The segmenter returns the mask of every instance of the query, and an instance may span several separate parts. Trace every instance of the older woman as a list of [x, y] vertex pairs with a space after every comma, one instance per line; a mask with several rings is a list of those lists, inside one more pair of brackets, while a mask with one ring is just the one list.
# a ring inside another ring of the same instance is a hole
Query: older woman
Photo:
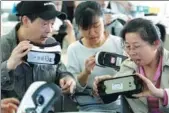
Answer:
[[[168, 77], [169, 71], [169, 51], [163, 48], [162, 44], [161, 37], [162, 36], [156, 26], [150, 21], [145, 19], [137, 18], [138, 19], [131, 20], [124, 28], [122, 32], [122, 37], [124, 41], [124, 46], [126, 51], [130, 58], [123, 62], [123, 63], [120, 70], [116, 75], [117, 76], [125, 76], [130, 75], [134, 73], [138, 73], [136, 75], [140, 77], [144, 82], [145, 86], [143, 92], [135, 95], [133, 95], [140, 98], [136, 99], [127, 99], [128, 102], [132, 109], [134, 113], [168, 113], [169, 111], [169, 75]], [[95, 77], [94, 88], [97, 93], [97, 86], [98, 82], [110, 77], [112, 76], [102, 76], [100, 77]]]

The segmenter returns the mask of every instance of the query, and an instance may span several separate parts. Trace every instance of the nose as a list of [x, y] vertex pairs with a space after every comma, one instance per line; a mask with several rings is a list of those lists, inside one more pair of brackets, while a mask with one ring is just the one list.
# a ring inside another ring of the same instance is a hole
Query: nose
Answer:
[[46, 33], [51, 33], [53, 29], [53, 24], [49, 23], [46, 28]]
[[89, 29], [89, 35], [94, 36], [96, 35], [95, 29], [92, 27]]
[[132, 49], [130, 49], [127, 53], [130, 55], [128, 56], [134, 57], [138, 54]]

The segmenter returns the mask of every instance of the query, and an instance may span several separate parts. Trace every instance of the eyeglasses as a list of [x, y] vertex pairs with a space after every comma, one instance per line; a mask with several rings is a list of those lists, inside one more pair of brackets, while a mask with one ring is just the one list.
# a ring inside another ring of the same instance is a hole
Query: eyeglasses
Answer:
[[132, 46], [128, 44], [124, 44], [124, 46], [123, 46], [125, 51], [129, 52], [129, 51], [133, 50], [131, 51], [137, 52], [141, 50], [145, 47], [146, 47], [147, 44], [141, 45], [132, 45]]

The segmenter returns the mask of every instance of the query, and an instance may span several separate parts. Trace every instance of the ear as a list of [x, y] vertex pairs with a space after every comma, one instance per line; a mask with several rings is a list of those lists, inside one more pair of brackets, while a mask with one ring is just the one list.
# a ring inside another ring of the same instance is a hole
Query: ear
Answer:
[[158, 40], [154, 41], [154, 45], [157, 49], [158, 48], [161, 42], [159, 41], [161, 40]]
[[23, 26], [25, 26], [27, 28], [31, 22], [29, 18], [27, 16], [23, 16], [22, 19]]

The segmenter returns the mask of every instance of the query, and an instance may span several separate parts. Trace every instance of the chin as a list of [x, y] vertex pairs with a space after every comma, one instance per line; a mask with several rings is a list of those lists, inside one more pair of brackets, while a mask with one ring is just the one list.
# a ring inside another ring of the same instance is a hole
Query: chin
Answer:
[[42, 41], [41, 39], [39, 43], [41, 44], [45, 44], [45, 43], [47, 39], [43, 39]]
[[97, 40], [96, 38], [93, 42], [97, 44], [97, 42], [98, 44], [101, 40], [97, 38]]
[[45, 44], [46, 40], [44, 41], [39, 42], [42, 44]]

